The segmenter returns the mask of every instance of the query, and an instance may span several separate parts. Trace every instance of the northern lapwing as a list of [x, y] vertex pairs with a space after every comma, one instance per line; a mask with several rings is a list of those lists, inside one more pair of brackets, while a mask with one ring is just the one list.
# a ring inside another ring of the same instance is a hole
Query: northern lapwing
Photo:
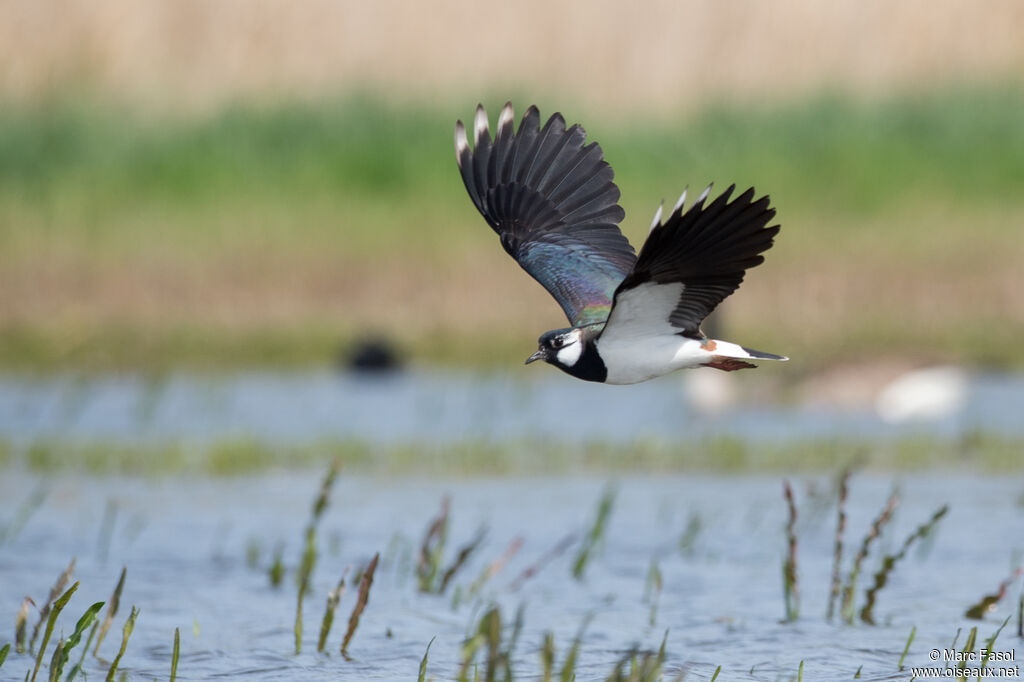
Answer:
[[474, 120], [474, 145], [471, 150], [462, 121], [455, 126], [455, 154], [464, 184], [475, 206], [498, 235], [505, 250], [558, 301], [572, 326], [543, 333], [527, 364], [541, 359], [580, 379], [613, 384], [633, 384], [679, 369], [704, 366], [726, 371], [755, 367], [751, 360], [787, 360], [782, 356], [748, 349], [734, 343], [709, 338], [701, 331], [701, 322], [742, 283], [746, 270], [763, 262], [762, 253], [771, 247], [780, 226], [767, 226], [776, 214], [767, 195], [756, 200], [753, 188], [732, 199], [734, 185], [705, 206], [710, 185], [687, 210], [685, 190], [663, 223], [659, 206], [638, 257], [617, 225], [626, 215], [618, 203], [620, 192], [598, 143], [586, 144], [586, 133], [579, 124], [568, 127], [557, 112], [541, 127], [539, 110], [531, 105], [515, 132], [511, 102], [506, 104], [499, 115], [496, 135], [492, 141], [484, 107], [478, 105]]

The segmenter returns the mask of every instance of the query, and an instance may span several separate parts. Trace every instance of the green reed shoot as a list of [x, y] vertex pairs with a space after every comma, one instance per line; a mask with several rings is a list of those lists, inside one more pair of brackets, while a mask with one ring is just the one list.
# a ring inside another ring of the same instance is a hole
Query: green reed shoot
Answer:
[[469, 596], [474, 596], [482, 589], [486, 582], [497, 575], [504, 567], [519, 551], [522, 547], [524, 541], [521, 536], [516, 536], [510, 543], [504, 552], [500, 556], [485, 567], [477, 578], [470, 586], [468, 592]]
[[2, 667], [6, 659], [11, 647], [10, 643], [6, 643], [3, 647], [0, 647], [0, 667]]
[[715, 682], [717, 679], [722, 669], [721, 665], [719, 665], [716, 669], [710, 681], [711, 682]]
[[93, 622], [89, 636], [87, 639], [78, 662], [71, 669], [67, 678], [67, 682], [72, 682], [78, 673], [81, 672], [84, 661], [93, 640], [98, 630], [100, 624], [98, 620]]
[[348, 646], [359, 624], [361, 615], [368, 603], [369, 595], [380, 556], [378, 551], [362, 573], [357, 600], [349, 619], [348, 627], [341, 646], [341, 655], [347, 656]]
[[1018, 567], [1007, 579], [1000, 583], [996, 591], [992, 594], [984, 596], [980, 601], [967, 609], [965, 616], [972, 619], [981, 620], [987, 612], [994, 610], [996, 604], [1004, 598], [1009, 587], [1022, 575], [1024, 575], [1024, 567]]
[[579, 653], [586, 630], [593, 615], [589, 613], [582, 621], [568, 653], [562, 668], [560, 678], [561, 682], [571, 682], [575, 677], [575, 670]]
[[336, 587], [329, 592], [327, 597], [325, 613], [322, 622], [318, 641], [317, 652], [323, 652], [332, 626], [336, 609], [344, 592], [346, 577], [349, 569], [346, 568]]
[[100, 628], [98, 638], [92, 654], [97, 657], [99, 649], [118, 611], [121, 595], [123, 590], [126, 577], [126, 567], [123, 567], [117, 584], [108, 605], [104, 620]]
[[969, 656], [966, 654], [974, 653], [977, 635], [977, 625], [970, 630], [968, 637], [962, 652], [964, 654], [957, 666], [957, 669], [961, 671], [961, 677], [963, 676], [963, 672], [966, 668]]
[[678, 544], [679, 551], [685, 556], [693, 556], [695, 545], [702, 529], [702, 520], [699, 514], [695, 511], [691, 511], [688, 517], [686, 525], [680, 538]]
[[[980, 666], [983, 670], [987, 665], [993, 653], [995, 642], [999, 635], [1008, 623], [1011, 616], [1007, 616], [991, 637], [986, 640], [983, 648], [986, 652]], [[979, 672], [979, 681], [981, 676]]]
[[120, 648], [111, 665], [106, 677], [106, 682], [113, 682], [119, 663], [125, 653], [129, 639], [133, 631], [139, 610], [133, 605], [129, 616], [125, 623], [122, 630], [122, 640]]
[[[67, 591], [52, 602], [52, 608], [48, 609], [48, 615], [42, 643], [37, 654], [35, 666], [31, 675], [31, 681], [35, 682], [36, 677], [42, 663], [43, 656], [54, 628], [57, 618], [78, 587], [79, 583], [75, 582]], [[67, 570], [64, 574], [68, 574]]]
[[858, 576], [863, 562], [869, 552], [871, 544], [880, 536], [882, 531], [890, 520], [899, 500], [898, 492], [894, 491], [890, 496], [884, 508], [874, 520], [864, 538], [855, 558], [842, 593], [841, 613], [846, 622], [852, 624], [854, 617], [854, 592]]
[[0, 545], [7, 540], [14, 540], [34, 513], [42, 504], [46, 497], [47, 491], [40, 486], [26, 499], [19, 506], [12, 520], [8, 523], [0, 527]]
[[281, 586], [285, 572], [283, 560], [284, 549], [283, 544], [278, 544], [274, 551], [272, 561], [268, 571], [269, 580], [272, 587], [277, 588]]
[[418, 682], [424, 682], [425, 678], [430, 648], [436, 638], [436, 636], [429, 641], [419, 666], [418, 673]]
[[473, 553], [485, 539], [487, 531], [486, 527], [481, 527], [473, 539], [459, 550], [456, 557], [448, 569], [444, 572], [439, 586], [437, 590], [439, 594], [443, 594], [451, 580], [455, 575], [465, 564]]
[[901, 671], [904, 669], [904, 661], [916, 634], [916, 626], [917, 625], [913, 626], [906, 643], [898, 662], [898, 666]]
[[662, 590], [663, 582], [662, 574], [656, 558], [652, 556], [645, 584], [643, 600], [648, 602], [650, 606], [649, 615], [649, 623], [652, 627], [656, 624], [658, 601]]
[[542, 682], [551, 682], [555, 658], [555, 653], [554, 634], [549, 631], [544, 634], [543, 643], [540, 651], [542, 666]]
[[449, 521], [450, 501], [448, 497], [444, 497], [441, 502], [441, 506], [438, 516], [433, 519], [427, 528], [420, 549], [417, 570], [418, 587], [421, 592], [434, 592], [434, 585], [439, 569], [446, 542]]
[[782, 484], [788, 511], [788, 518], [786, 526], [787, 552], [783, 567], [785, 618], [786, 622], [795, 621], [799, 615], [799, 589], [797, 567], [797, 549], [798, 543], [795, 529], [798, 516], [792, 489], [787, 479]]
[[603, 493], [599, 501], [594, 522], [590, 530], [584, 538], [573, 564], [572, 575], [577, 580], [582, 580], [585, 570], [594, 550], [603, 538], [610, 515], [614, 505], [615, 491], [609, 486]]
[[516, 590], [520, 588], [525, 581], [533, 577], [543, 568], [567, 551], [570, 546], [576, 541], [576, 534], [570, 533], [557, 542], [551, 549], [546, 552], [536, 561], [531, 565], [524, 569], [509, 586], [511, 590]]
[[48, 682], [59, 682], [58, 678], [54, 678], [54, 674], [60, 661], [61, 654], [64, 644], [63, 638], [61, 638], [56, 645], [50, 660], [49, 666], [50, 672], [48, 678]]
[[303, 605], [305, 595], [309, 588], [316, 559], [315, 528], [312, 524], [306, 528], [305, 535], [304, 549], [298, 575], [298, 586], [294, 627], [295, 654], [301, 653], [301, 647], [303, 631]]
[[180, 632], [178, 627], [175, 630], [172, 654], [170, 680], [170, 682], [175, 682], [180, 651]]
[[317, 559], [316, 530], [319, 521], [327, 507], [330, 493], [336, 479], [340, 465], [339, 460], [333, 460], [323, 480], [318, 494], [314, 501], [310, 521], [305, 531], [304, 547], [299, 570], [297, 577], [298, 587], [294, 627], [295, 649], [296, 654], [301, 653], [303, 626], [303, 605], [305, 596], [312, 582], [312, 576]]
[[101, 563], [106, 562], [117, 517], [118, 508], [115, 500], [111, 498], [107, 500], [99, 532], [97, 538], [97, 553]]
[[27, 623], [29, 608], [35, 602], [29, 597], [25, 597], [20, 608], [16, 618], [15, 637], [15, 649], [18, 654], [24, 653], [26, 648], [25, 645], [27, 629]]
[[96, 602], [89, 607], [77, 622], [72, 635], [58, 648], [59, 657], [55, 651], [55, 663], [51, 665], [50, 679], [55, 681], [59, 679], [70, 657], [71, 650], [80, 643], [83, 634], [96, 620], [98, 614], [105, 602]]
[[888, 577], [898, 562], [904, 558], [911, 547], [915, 542], [927, 536], [948, 511], [948, 505], [942, 505], [927, 522], [921, 525], [906, 539], [898, 552], [884, 557], [880, 568], [874, 577], [874, 584], [866, 592], [866, 599], [865, 604], [860, 613], [861, 620], [870, 624], [874, 624], [873, 611], [878, 592], [887, 584]]
[[75, 566], [76, 560], [73, 558], [67, 567], [58, 578], [51, 590], [46, 601], [40, 610], [40, 614], [39, 619], [33, 629], [32, 635], [29, 641], [29, 652], [35, 652], [35, 643], [42, 625], [47, 619], [55, 600], [63, 593], [73, 571]]
[[1018, 602], [1018, 622], [1017, 633], [1018, 637], [1024, 639], [1024, 593], [1022, 593]]
[[841, 568], [843, 549], [843, 541], [846, 524], [846, 505], [849, 487], [850, 469], [845, 469], [840, 477], [837, 507], [837, 523], [836, 527], [832, 573], [826, 619], [831, 620], [833, 616], [836, 603], [839, 597], [841, 581]]

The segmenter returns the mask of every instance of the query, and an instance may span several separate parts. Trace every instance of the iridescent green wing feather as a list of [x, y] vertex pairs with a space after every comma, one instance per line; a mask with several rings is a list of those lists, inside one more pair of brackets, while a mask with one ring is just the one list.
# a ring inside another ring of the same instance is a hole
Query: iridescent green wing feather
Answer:
[[561, 115], [556, 113], [541, 127], [538, 109], [530, 107], [523, 118], [518, 131], [514, 131], [512, 106], [506, 103], [499, 117], [497, 133], [492, 142], [484, 109], [478, 105], [474, 122], [474, 148], [470, 149], [462, 121], [457, 122], [455, 133], [456, 157], [467, 191], [480, 213], [499, 236], [504, 249], [555, 298], [574, 327], [606, 321], [617, 287], [632, 269], [637, 255], [617, 226], [625, 215], [618, 203], [620, 193], [613, 181], [613, 173], [597, 143], [586, 144], [586, 133], [578, 124], [567, 128]]

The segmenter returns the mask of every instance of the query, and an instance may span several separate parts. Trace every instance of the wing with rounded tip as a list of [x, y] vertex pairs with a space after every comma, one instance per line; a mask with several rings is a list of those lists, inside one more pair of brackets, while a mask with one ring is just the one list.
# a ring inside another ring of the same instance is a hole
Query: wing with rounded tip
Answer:
[[574, 327], [607, 320], [615, 291], [636, 261], [635, 252], [617, 226], [625, 215], [618, 203], [620, 193], [613, 181], [613, 172], [597, 143], [586, 144], [586, 132], [578, 124], [567, 128], [561, 115], [556, 113], [541, 127], [539, 111], [531, 105], [522, 119], [518, 131], [514, 131], [512, 105], [507, 103], [499, 116], [496, 136], [491, 140], [485, 109], [478, 105], [474, 120], [474, 146], [471, 150], [461, 120], [455, 127], [455, 154], [466, 189], [480, 213], [499, 236], [504, 249], [555, 298]]
[[764, 262], [763, 252], [771, 247], [780, 226], [766, 226], [776, 214], [767, 195], [754, 201], [755, 190], [751, 188], [731, 201], [733, 185], [706, 207], [704, 203], [710, 191], [710, 185], [690, 209], [684, 212], [685, 192], [663, 225], [658, 215], [633, 269], [617, 289], [613, 308], [604, 334], [639, 334], [672, 331], [695, 337], [701, 337], [700, 325], [718, 304], [738, 288], [747, 270]]

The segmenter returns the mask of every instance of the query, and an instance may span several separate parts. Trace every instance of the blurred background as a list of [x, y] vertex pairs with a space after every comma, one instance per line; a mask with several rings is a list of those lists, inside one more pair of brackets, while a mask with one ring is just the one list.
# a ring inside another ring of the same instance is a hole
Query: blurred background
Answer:
[[[506, 100], [583, 123], [615, 169], [627, 215], [622, 230], [638, 245], [660, 200], [674, 200], [683, 186], [752, 186], [772, 197], [783, 230], [772, 251], [723, 308], [721, 336], [792, 357], [791, 363], [742, 374], [725, 395], [798, 399], [805, 405], [873, 406], [893, 380], [911, 370], [940, 366], [938, 384], [923, 384], [943, 415], [963, 404], [965, 373], [1018, 377], [1024, 318], [1024, 40], [1024, 6], [1013, 0], [987, 2], [983, 12], [968, 0], [758, 4], [743, 2], [523, 2], [492, 7], [460, 2], [239, 1], [11, 0], [0, 3], [0, 351], [9, 396], [21, 396], [41, 377], [61, 385], [72, 377], [147, 377], [133, 390], [147, 396], [148, 377], [329, 370], [375, 353], [417, 370], [469, 373], [497, 370], [558, 383], [549, 368], [519, 367], [540, 333], [565, 323], [555, 303], [507, 257], [468, 200], [454, 164], [451, 128], [483, 102], [493, 118]], [[7, 432], [38, 410], [9, 397]], [[705, 376], [707, 400], [722, 392]]]
[[[521, 632], [516, 672], [565, 661], [562, 678], [656, 679], [647, 667], [660, 643], [667, 678], [783, 679], [815, 680], [890, 680], [960, 638], [992, 647], [1006, 614], [1014, 619], [994, 649], [1009, 654], [1024, 608], [1019, 586], [1024, 492], [1024, 3], [1019, 0], [650, 0], [521, 0], [515, 3], [304, 0], [0, 0], [0, 586], [0, 621], [16, 637], [3, 673], [41, 665], [59, 608], [81, 583], [53, 642], [66, 660], [88, 620], [70, 626], [86, 604], [111, 597], [103, 632], [121, 603], [113, 632], [78, 663], [99, 680], [142, 613], [121, 667], [137, 679], [164, 679], [181, 646], [182, 674], [193, 679], [398, 679], [466, 676], [478, 646], [490, 678]], [[584, 124], [615, 170], [626, 215], [622, 231], [639, 246], [658, 204], [712, 183], [770, 194], [782, 232], [717, 318], [715, 336], [792, 358], [745, 372], [687, 371], [629, 387], [588, 385], [540, 363], [522, 367], [541, 333], [566, 324], [558, 305], [507, 256], [468, 198], [453, 158], [453, 126], [483, 102], [493, 123], [506, 100]], [[353, 633], [378, 563], [382, 565], [350, 659], [318, 653], [341, 597], [331, 652], [346, 619]], [[36, 659], [25, 624], [49, 622]], [[842, 618], [855, 628], [831, 620], [843, 572]], [[872, 627], [875, 593], [888, 582]]]

